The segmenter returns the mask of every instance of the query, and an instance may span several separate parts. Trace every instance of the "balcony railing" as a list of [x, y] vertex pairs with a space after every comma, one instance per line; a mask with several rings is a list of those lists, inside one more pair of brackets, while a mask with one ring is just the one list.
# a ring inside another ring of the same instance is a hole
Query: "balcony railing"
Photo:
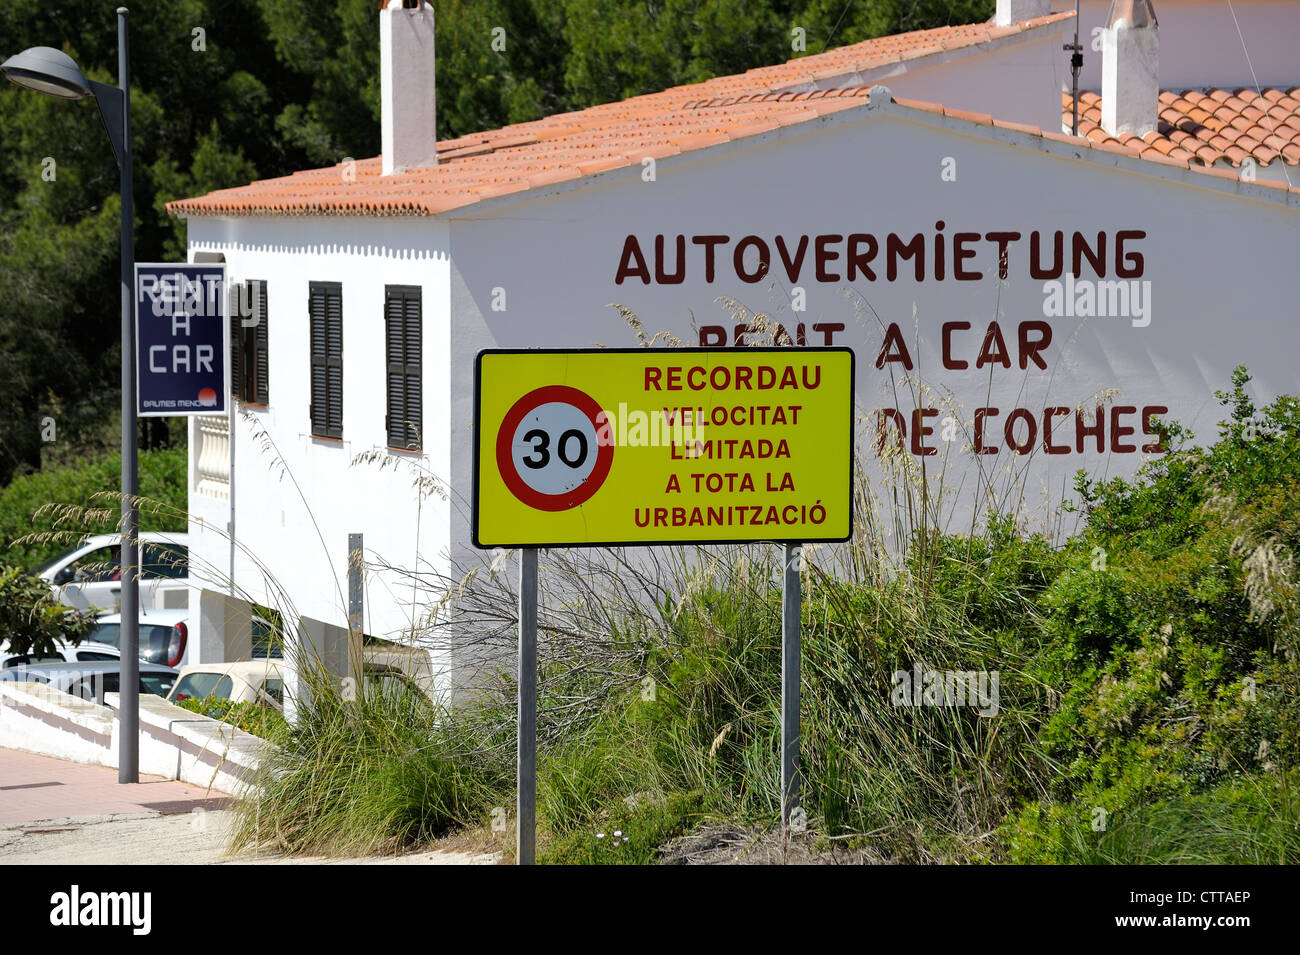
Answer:
[[228, 500], [230, 492], [230, 437], [229, 422], [227, 416], [197, 416], [195, 432], [196, 438], [194, 489], [197, 493], [221, 500]]

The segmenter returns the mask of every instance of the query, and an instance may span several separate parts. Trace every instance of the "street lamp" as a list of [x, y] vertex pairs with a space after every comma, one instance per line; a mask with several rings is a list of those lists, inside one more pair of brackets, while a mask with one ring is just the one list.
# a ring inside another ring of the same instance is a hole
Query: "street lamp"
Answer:
[[71, 57], [51, 47], [33, 47], [13, 56], [0, 65], [0, 73], [17, 85], [66, 99], [80, 99], [93, 94], [120, 168], [121, 234], [122, 460], [121, 630], [119, 783], [138, 783], [139, 725], [138, 583], [139, 577], [138, 532], [135, 348], [133, 314], [134, 300], [133, 190], [132, 183], [127, 8], [118, 9], [118, 88], [88, 80]]

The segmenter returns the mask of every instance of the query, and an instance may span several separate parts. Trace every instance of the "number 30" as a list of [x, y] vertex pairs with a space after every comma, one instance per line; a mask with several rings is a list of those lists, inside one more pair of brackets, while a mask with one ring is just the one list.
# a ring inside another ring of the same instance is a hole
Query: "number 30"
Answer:
[[[586, 436], [578, 429], [569, 429], [562, 433], [558, 442], [557, 455], [563, 463], [573, 469], [581, 467], [586, 460], [589, 450]], [[550, 435], [542, 429], [532, 429], [523, 436], [524, 440], [532, 443], [532, 454], [521, 458], [523, 464], [534, 470], [545, 468], [550, 462], [550, 453], [549, 449]], [[570, 457], [571, 445], [575, 440], [577, 444], [577, 453]]]

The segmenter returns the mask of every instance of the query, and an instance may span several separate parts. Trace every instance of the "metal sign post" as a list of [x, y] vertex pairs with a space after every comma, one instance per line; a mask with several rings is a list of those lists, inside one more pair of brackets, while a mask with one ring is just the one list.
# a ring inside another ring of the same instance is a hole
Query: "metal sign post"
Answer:
[[122, 214], [122, 411], [121, 634], [119, 783], [135, 783], [139, 777], [139, 581], [140, 577], [138, 487], [137, 418], [226, 413], [229, 392], [228, 351], [229, 332], [224, 291], [225, 264], [135, 263], [132, 233], [131, 169], [126, 11], [119, 8], [119, 83], [123, 91]]
[[355, 687], [360, 691], [364, 682], [364, 589], [362, 577], [364, 566], [364, 536], [359, 533], [349, 533], [348, 538], [348, 615], [349, 629], [348, 652], [348, 675], [353, 679]]
[[809, 544], [847, 541], [851, 537], [854, 428], [854, 355], [846, 348], [760, 347], [737, 349], [672, 349], [484, 350], [476, 360], [472, 540], [481, 549], [509, 548], [520, 550], [517, 749], [517, 861], [534, 864], [536, 818], [538, 548], [771, 542], [783, 546], [781, 735], [781, 817], [784, 828], [802, 831], [800, 744], [800, 553]]
[[799, 762], [800, 756], [800, 669], [801, 580], [800, 575], [801, 549], [799, 544], [785, 544], [784, 551], [782, 608], [781, 721], [782, 751], [782, 823], [789, 830], [791, 817], [798, 805], [801, 779]]
[[517, 864], [532, 865], [535, 861], [536, 753], [537, 649], [537, 549], [525, 547], [521, 552], [519, 602], [517, 795]]
[[122, 440], [121, 463], [122, 509], [119, 567], [122, 586], [120, 628], [119, 718], [120, 726], [118, 782], [126, 784], [139, 782], [139, 638], [138, 461], [136, 407], [135, 320], [133, 278], [135, 269], [133, 224], [132, 145], [130, 103], [129, 40], [126, 8], [118, 8], [119, 88], [122, 94], [121, 107], [120, 189], [122, 205], [120, 217], [121, 273], [121, 388]]

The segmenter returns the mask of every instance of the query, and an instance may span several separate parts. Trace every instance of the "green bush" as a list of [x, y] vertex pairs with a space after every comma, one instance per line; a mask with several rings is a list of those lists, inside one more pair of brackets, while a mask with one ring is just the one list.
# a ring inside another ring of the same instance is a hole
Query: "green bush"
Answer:
[[[34, 571], [74, 545], [83, 535], [115, 531], [120, 515], [120, 455], [96, 460], [84, 460], [18, 477], [0, 491], [0, 559]], [[183, 447], [139, 453], [139, 473], [140, 521], [142, 530], [183, 531], [187, 530], [187, 450]]]
[[1294, 399], [1284, 397], [1259, 414], [1244, 394], [1248, 378], [1239, 370], [1232, 391], [1219, 397], [1232, 412], [1213, 447], [1177, 452], [1160, 460], [1136, 482], [1079, 483], [1089, 525], [1065, 550], [1067, 568], [1042, 597], [1047, 642], [1036, 674], [1045, 685], [1059, 688], [1040, 737], [1045, 753], [1063, 768], [1052, 784], [1052, 798], [1117, 809], [1195, 792], [1257, 772], [1265, 762], [1296, 766], [1298, 715], [1295, 592], [1292, 558], [1300, 541], [1300, 419]]
[[201, 715], [232, 724], [243, 731], [260, 738], [273, 741], [282, 737], [288, 726], [283, 716], [272, 708], [252, 701], [235, 702], [227, 698], [209, 697], [203, 699], [191, 698], [173, 701], [175, 705]]
[[[1242, 371], [1221, 399], [1229, 412], [1213, 445], [1189, 449], [1176, 423], [1162, 426], [1175, 448], [1129, 480], [1077, 482], [1083, 528], [1061, 546], [1022, 531], [1011, 517], [990, 514], [977, 534], [915, 533], [899, 563], [866, 537], [848, 558], [849, 575], [821, 571], [814, 553], [802, 579], [802, 805], [812, 832], [896, 861], [1103, 863], [1208, 862], [1300, 862], [1300, 602], [1293, 561], [1300, 538], [1300, 404], [1289, 396], [1256, 410]], [[549, 862], [648, 863], [665, 841], [707, 821], [770, 827], [780, 816], [780, 599], [775, 548], [744, 547], [667, 556], [653, 582], [623, 563], [606, 590], [581, 590], [576, 617], [545, 627], [539, 698], [539, 859]], [[242, 844], [274, 843], [292, 851], [372, 851], [412, 845], [452, 828], [484, 826], [491, 807], [511, 805], [514, 780], [514, 687], [506, 680], [455, 716], [368, 699], [349, 704], [325, 686], [265, 767], [261, 795], [242, 808]], [[998, 672], [997, 715], [962, 706], [894, 706], [891, 674], [913, 669]], [[510, 594], [486, 590], [473, 597], [495, 622]], [[572, 582], [605, 573], [590, 557], [567, 568]], [[654, 604], [627, 594], [658, 593]]]

